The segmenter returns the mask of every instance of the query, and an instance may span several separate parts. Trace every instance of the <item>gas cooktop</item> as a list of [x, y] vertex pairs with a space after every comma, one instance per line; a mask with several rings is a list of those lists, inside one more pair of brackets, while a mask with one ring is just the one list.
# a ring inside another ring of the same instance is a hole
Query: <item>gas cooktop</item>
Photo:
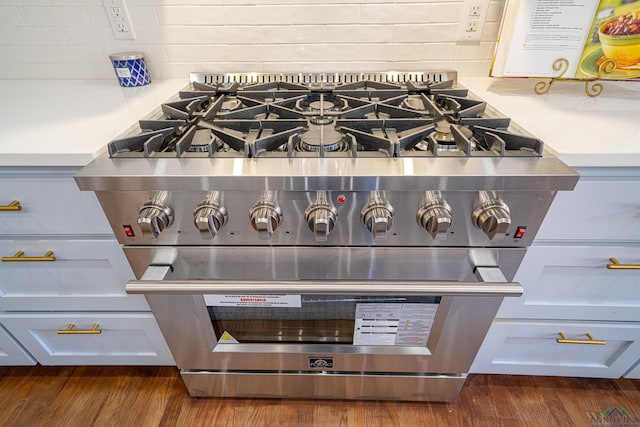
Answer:
[[141, 121], [123, 136], [109, 143], [108, 150], [110, 158], [161, 158], [356, 157], [541, 157], [543, 152], [543, 141], [511, 129], [509, 120], [458, 85], [455, 71], [430, 73], [310, 74], [223, 74], [210, 75], [193, 74], [189, 86]]

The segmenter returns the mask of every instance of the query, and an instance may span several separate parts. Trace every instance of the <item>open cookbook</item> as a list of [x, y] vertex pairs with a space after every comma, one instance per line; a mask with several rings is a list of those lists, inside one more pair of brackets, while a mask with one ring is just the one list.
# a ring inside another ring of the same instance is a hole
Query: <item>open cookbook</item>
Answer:
[[640, 79], [640, 0], [506, 0], [502, 23], [491, 75], [498, 77], [555, 77], [585, 79]]

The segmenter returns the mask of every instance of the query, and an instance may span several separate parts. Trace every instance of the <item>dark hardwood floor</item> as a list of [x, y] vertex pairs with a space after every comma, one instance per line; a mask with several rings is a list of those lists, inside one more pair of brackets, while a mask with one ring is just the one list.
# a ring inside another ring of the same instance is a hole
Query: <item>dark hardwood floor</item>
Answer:
[[[453, 404], [437, 403], [234, 399], [190, 398], [175, 367], [47, 367], [0, 367], [0, 426], [198, 426], [382, 426], [592, 426], [612, 426], [612, 418], [591, 419], [593, 415], [616, 409], [640, 418], [640, 381], [573, 378], [490, 375], [473, 375], [469, 377], [458, 401]], [[640, 425], [627, 416], [624, 426]]]

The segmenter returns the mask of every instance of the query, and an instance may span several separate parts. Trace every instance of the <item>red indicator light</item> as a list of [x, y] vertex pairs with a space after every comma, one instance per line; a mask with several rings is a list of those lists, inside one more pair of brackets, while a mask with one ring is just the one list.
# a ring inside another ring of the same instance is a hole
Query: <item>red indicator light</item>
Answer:
[[131, 237], [135, 237], [135, 235], [133, 229], [131, 225], [123, 225], [123, 229], [126, 236]]
[[337, 198], [337, 203], [341, 204], [345, 203], [346, 199], [344, 195], [339, 195]]
[[522, 227], [522, 225], [520, 228], [519, 226], [514, 234], [514, 238], [518, 238], [518, 239], [523, 237], [526, 231], [526, 227]]

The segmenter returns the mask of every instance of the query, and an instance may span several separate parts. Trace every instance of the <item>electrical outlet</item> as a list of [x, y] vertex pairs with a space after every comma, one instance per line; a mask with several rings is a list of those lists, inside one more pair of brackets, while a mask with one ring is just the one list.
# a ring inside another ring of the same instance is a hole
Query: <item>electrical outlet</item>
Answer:
[[121, 40], [131, 40], [135, 39], [135, 35], [131, 23], [125, 0], [103, 0], [103, 4], [115, 38]]
[[464, 0], [463, 8], [460, 20], [457, 41], [471, 43], [479, 43], [481, 40], [482, 34], [489, 6], [489, 0]]
[[128, 31], [128, 29], [125, 23], [120, 21], [115, 23], [115, 29], [117, 33], [127, 33]]

